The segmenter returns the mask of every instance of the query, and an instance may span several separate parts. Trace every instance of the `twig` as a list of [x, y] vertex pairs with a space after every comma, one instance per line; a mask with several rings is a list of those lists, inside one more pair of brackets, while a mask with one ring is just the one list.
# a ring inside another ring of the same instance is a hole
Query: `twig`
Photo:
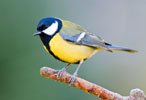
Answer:
[[[115, 93], [104, 88], [93, 83], [87, 81], [78, 77], [77, 77], [72, 85], [73, 86], [79, 88], [84, 91], [88, 93], [90, 93], [95, 95], [101, 98], [101, 99], [108, 100], [146, 100], [146, 97], [143, 91], [139, 89], [135, 89], [131, 90], [130, 95], [128, 96], [121, 96], [120, 94], [116, 93]], [[71, 76], [71, 75], [66, 72], [64, 72], [62, 76], [58, 79], [57, 80], [57, 75], [58, 71], [54, 69], [46, 67], [42, 67], [40, 70], [40, 74], [45, 77], [48, 78], [56, 80], [62, 82], [69, 84], [69, 80]]]

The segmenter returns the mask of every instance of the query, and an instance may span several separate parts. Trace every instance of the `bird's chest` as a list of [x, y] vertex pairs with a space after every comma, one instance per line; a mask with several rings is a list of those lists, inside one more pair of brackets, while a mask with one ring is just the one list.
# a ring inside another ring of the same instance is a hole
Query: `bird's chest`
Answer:
[[95, 49], [87, 46], [79, 45], [71, 43], [62, 39], [62, 37], [58, 34], [57, 34], [50, 40], [49, 44], [50, 50], [53, 54], [54, 55], [61, 60], [69, 63], [76, 63], [80, 61], [81, 60], [87, 59], [88, 58], [93, 55], [96, 51]]

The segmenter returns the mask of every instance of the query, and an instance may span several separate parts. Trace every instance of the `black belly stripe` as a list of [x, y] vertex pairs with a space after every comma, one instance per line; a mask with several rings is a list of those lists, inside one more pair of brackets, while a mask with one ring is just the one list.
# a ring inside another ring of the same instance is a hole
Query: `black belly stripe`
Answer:
[[55, 58], [63, 62], [67, 62], [66, 63], [68, 62], [64, 61], [58, 57], [52, 52], [50, 48], [49, 43], [46, 45], [45, 46], [50, 54]]
[[[45, 46], [50, 54], [55, 58], [63, 62], [67, 63], [69, 63], [63, 60], [58, 57], [51, 51], [49, 43], [47, 44], [49, 45]], [[79, 64], [81, 62], [79, 61], [75, 62], [72, 64]], [[82, 59], [85, 61], [87, 59]]]

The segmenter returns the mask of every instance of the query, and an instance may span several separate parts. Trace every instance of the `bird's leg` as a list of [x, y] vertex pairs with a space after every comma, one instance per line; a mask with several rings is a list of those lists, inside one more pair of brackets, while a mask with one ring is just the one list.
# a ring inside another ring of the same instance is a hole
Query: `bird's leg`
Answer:
[[78, 69], [79, 71], [80, 66], [83, 62], [83, 60], [81, 60], [77, 67], [75, 71], [71, 77], [69, 81], [70, 81], [70, 87], [72, 85], [75, 80], [75, 79], [77, 75]]
[[69, 67], [70, 63], [67, 64], [67, 65], [60, 70], [58, 71], [57, 78], [61, 77], [63, 73], [64, 71], [65, 73], [65, 70]]

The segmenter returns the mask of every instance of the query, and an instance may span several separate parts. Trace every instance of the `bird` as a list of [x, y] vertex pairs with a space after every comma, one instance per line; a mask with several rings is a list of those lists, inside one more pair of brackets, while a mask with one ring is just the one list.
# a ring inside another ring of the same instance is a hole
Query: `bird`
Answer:
[[74, 23], [70, 21], [64, 20], [60, 18], [54, 17], [45, 17], [47, 18], [42, 18], [39, 22], [37, 26], [37, 31], [33, 34], [34, 36], [38, 35], [40, 38], [43, 44], [44, 49], [55, 58], [63, 62], [67, 63], [67, 65], [60, 70], [58, 70], [57, 78], [60, 78], [62, 75], [71, 64], [78, 64], [78, 65], [75, 71], [69, 80], [71, 86], [75, 80], [75, 79], [77, 76], [78, 71], [81, 65], [84, 61], [92, 56], [97, 52], [105, 50], [109, 52], [117, 51], [121, 51], [125, 52], [134, 53], [138, 51], [136, 50], [135, 50], [123, 47], [113, 45], [110, 43], [105, 42], [102, 38], [97, 35], [87, 31], [79, 25]]

